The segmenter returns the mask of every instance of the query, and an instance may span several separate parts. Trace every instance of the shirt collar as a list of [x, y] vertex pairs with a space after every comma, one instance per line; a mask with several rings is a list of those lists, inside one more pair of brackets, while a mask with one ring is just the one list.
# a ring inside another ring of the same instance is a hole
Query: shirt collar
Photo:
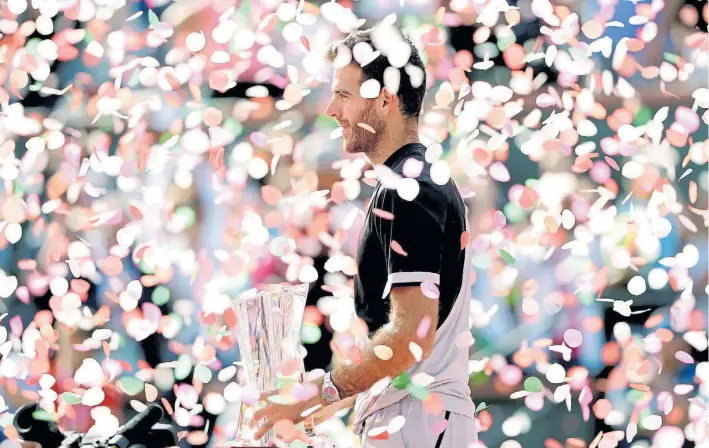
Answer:
[[421, 150], [426, 148], [422, 144], [417, 142], [418, 143], [410, 143], [405, 145], [401, 147], [395, 151], [388, 157], [384, 163], [384, 165], [391, 169], [394, 165], [404, 157], [416, 151]]

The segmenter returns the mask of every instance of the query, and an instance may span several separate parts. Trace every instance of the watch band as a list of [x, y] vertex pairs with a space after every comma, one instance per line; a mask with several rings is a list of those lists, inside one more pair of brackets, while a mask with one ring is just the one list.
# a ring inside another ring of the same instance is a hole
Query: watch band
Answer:
[[327, 372], [323, 379], [323, 384], [321, 394], [324, 399], [327, 403], [332, 404], [341, 401], [341, 398], [338, 389], [332, 380], [331, 376], [331, 372]]

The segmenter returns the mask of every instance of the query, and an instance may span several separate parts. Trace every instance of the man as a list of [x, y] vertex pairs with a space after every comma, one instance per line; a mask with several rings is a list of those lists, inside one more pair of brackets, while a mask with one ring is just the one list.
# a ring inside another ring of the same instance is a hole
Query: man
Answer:
[[[326, 111], [343, 129], [344, 147], [348, 153], [364, 153], [374, 166], [379, 178], [367, 212], [357, 251], [358, 273], [355, 279], [355, 302], [358, 313], [370, 330], [371, 338], [362, 349], [361, 360], [339, 366], [314, 382], [316, 393], [309, 399], [286, 405], [269, 402], [252, 420], [258, 427], [256, 434], [259, 438], [282, 419], [299, 423], [315, 409], [326, 418], [339, 409], [355, 406], [355, 432], [361, 436], [363, 447], [445, 447], [466, 448], [478, 439], [468, 384], [468, 344], [464, 341], [469, 328], [469, 307], [471, 287], [466, 207], [453, 181], [438, 186], [431, 178], [425, 147], [418, 141], [418, 122], [426, 87], [425, 69], [416, 48], [397, 31], [380, 25], [372, 29], [354, 32], [330, 49], [328, 58], [335, 66], [331, 100]], [[411, 52], [405, 65], [398, 63], [399, 82], [392, 82], [389, 60], [401, 60], [401, 51]], [[372, 60], [366, 45], [383, 53]], [[381, 88], [372, 92], [372, 84], [375, 79]]]

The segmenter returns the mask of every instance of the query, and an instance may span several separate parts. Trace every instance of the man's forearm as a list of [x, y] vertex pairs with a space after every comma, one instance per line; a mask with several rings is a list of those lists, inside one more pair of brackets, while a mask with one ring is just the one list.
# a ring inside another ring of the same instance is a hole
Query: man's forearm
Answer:
[[[393, 326], [388, 325], [377, 332], [364, 349], [362, 362], [357, 363], [343, 364], [333, 370], [331, 376], [333, 382], [337, 388], [341, 398], [351, 397], [367, 390], [378, 381], [386, 377], [395, 377], [413, 366], [417, 362], [408, 349], [409, 342], [414, 340], [414, 337], [409, 337], [401, 331], [395, 331]], [[382, 359], [376, 355], [374, 349], [378, 346], [388, 347], [394, 352], [390, 359]]]

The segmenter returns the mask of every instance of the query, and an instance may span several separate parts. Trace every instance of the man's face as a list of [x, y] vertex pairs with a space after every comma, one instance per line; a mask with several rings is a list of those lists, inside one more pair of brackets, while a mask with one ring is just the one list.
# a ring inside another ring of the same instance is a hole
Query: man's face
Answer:
[[[386, 123], [376, 109], [376, 99], [366, 99], [361, 97], [360, 90], [363, 75], [361, 68], [352, 63], [342, 68], [335, 69], [332, 87], [332, 98], [326, 110], [327, 115], [337, 120], [338, 124], [343, 128], [344, 149], [350, 154], [363, 153], [369, 155], [376, 153], [380, 142], [386, 131]], [[365, 127], [359, 126], [359, 124], [367, 125]]]

